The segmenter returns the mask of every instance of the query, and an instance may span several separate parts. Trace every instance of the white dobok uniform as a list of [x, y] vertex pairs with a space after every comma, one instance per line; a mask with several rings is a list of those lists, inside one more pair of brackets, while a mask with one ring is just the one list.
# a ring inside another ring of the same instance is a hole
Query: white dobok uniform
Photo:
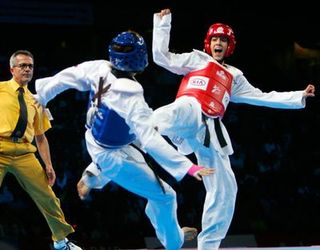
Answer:
[[[182, 179], [192, 165], [191, 161], [183, 155], [177, 152], [152, 126], [151, 118], [152, 112], [145, 101], [142, 87], [138, 82], [124, 78], [116, 78], [111, 72], [110, 62], [103, 60], [85, 62], [73, 67], [67, 68], [53, 76], [36, 80], [37, 100], [44, 105], [58, 94], [65, 90], [72, 88], [82, 91], [90, 91], [97, 94], [100, 77], [104, 78], [104, 87], [111, 83], [111, 86], [107, 92], [102, 94], [101, 103], [108, 113], [95, 113], [94, 108], [89, 108], [87, 130], [85, 134], [87, 148], [93, 162], [88, 169], [100, 178], [96, 183], [87, 183], [90, 187], [99, 188], [111, 180], [128, 190], [147, 199], [147, 205], [145, 211], [155, 229], [158, 238], [166, 249], [176, 250], [182, 247], [184, 236], [177, 219], [177, 212], [176, 193], [168, 184], [161, 180], [165, 193], [162, 189], [154, 173], [147, 164], [142, 154], [127, 141], [125, 145], [112, 145], [112, 140], [106, 145], [100, 146], [105, 143], [98, 140], [99, 132], [106, 136], [111, 135], [117, 139], [123, 132], [127, 132], [137, 140], [142, 150], [151, 156], [178, 181]], [[116, 119], [110, 119], [108, 126], [100, 126], [101, 131], [93, 133], [95, 125], [90, 124], [95, 115], [102, 116], [100, 121], [104, 120], [104, 115], [108, 116], [109, 111], [123, 120], [123, 125], [128, 127], [128, 131], [122, 131], [121, 126], [112, 122]], [[105, 127], [111, 130], [104, 133]]]
[[[233, 154], [233, 150], [227, 130], [221, 121], [221, 116], [215, 119], [219, 120], [223, 135], [227, 144], [224, 148], [220, 146], [215, 129], [214, 121], [214, 117], [206, 118], [210, 136], [210, 143], [209, 147], [204, 146], [205, 130], [201, 105], [201, 100], [191, 96], [181, 96], [172, 103], [155, 110], [153, 115], [154, 123], [158, 128], [160, 133], [169, 137], [182, 153], [186, 154], [195, 153], [199, 165], [206, 167], [214, 167], [216, 170], [215, 174], [203, 177], [206, 193], [202, 218], [202, 230], [198, 236], [198, 250], [212, 250], [216, 249], [220, 246], [221, 240], [225, 238], [234, 213], [237, 190], [237, 183], [232, 169], [230, 165], [229, 155]], [[194, 50], [189, 53], [176, 54], [169, 51], [169, 46], [171, 23], [171, 14], [161, 17], [154, 13], [153, 42], [153, 59], [155, 63], [176, 74], [181, 75], [186, 75], [192, 71], [205, 68], [209, 62], [216, 62], [210, 55], [198, 50]], [[225, 65], [226, 70], [232, 74], [233, 78], [229, 101], [236, 103], [243, 103], [274, 108], [291, 109], [298, 109], [305, 107], [305, 98], [303, 98], [303, 91], [281, 92], [274, 91], [265, 93], [250, 84], [239, 69], [229, 65]]]

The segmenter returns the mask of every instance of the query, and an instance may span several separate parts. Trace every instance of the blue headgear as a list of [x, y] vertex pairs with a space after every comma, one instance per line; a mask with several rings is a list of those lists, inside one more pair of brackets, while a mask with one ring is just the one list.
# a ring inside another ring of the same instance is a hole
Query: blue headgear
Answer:
[[109, 46], [109, 55], [110, 61], [114, 68], [121, 71], [134, 72], [138, 72], [142, 71], [147, 67], [148, 63], [148, 58], [146, 45], [143, 38], [135, 32], [130, 31], [126, 31], [119, 34], [114, 38], [112, 40]]

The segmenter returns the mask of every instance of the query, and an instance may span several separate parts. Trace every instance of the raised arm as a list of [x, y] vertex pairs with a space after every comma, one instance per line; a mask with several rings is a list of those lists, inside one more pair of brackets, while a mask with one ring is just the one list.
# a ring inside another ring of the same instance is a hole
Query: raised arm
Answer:
[[[35, 86], [37, 94], [35, 96], [38, 102], [44, 106], [51, 100], [56, 96], [62, 92], [69, 89], [76, 89], [80, 91], [89, 91], [91, 87], [91, 83], [99, 81], [97, 72], [98, 72], [105, 62], [101, 60], [99, 61], [93, 61], [85, 62], [75, 66], [69, 67], [59, 72], [53, 76], [39, 79], [35, 80]], [[107, 65], [104, 66], [107, 68]]]

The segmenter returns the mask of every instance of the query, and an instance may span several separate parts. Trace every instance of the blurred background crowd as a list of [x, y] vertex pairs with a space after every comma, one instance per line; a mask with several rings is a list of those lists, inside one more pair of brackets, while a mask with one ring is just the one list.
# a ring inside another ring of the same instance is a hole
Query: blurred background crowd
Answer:
[[[226, 62], [242, 70], [247, 78], [254, 86], [266, 91], [276, 90], [280, 91], [301, 90], [310, 82], [316, 85], [316, 97], [308, 99], [306, 108], [302, 110], [278, 110], [231, 103], [224, 117], [224, 123], [230, 133], [235, 152], [231, 160], [239, 187], [236, 212], [228, 235], [253, 235], [257, 246], [285, 246], [320, 245], [320, 157], [319, 134], [320, 118], [318, 89], [320, 80], [320, 35], [316, 20], [316, 8], [307, 2], [302, 6], [280, 6], [275, 0], [249, 4], [244, 1], [213, 1], [208, 8], [205, 3], [198, 6], [188, 5], [182, 1], [156, 1], [132, 1], [128, 3], [81, 0], [77, 1], [36, 1], [0, 0], [0, 80], [10, 79], [9, 56], [18, 49], [28, 49], [35, 55], [35, 72], [34, 79], [49, 76], [65, 68], [87, 60], [108, 59], [107, 48], [110, 39], [119, 32], [130, 29], [138, 31], [145, 39], [149, 48], [149, 66], [138, 78], [145, 90], [145, 97], [150, 107], [157, 108], [174, 100], [180, 78], [154, 64], [151, 57], [152, 23], [153, 13], [169, 6], [173, 12], [171, 46], [172, 51], [182, 52], [203, 48], [203, 39], [209, 25], [215, 22], [225, 22], [234, 29], [238, 43], [234, 55]], [[87, 249], [145, 248], [145, 237], [154, 237], [154, 231], [144, 213], [145, 200], [134, 195], [111, 182], [101, 190], [92, 192], [89, 200], [84, 202], [77, 197], [76, 184], [90, 159], [87, 153], [84, 138], [85, 113], [89, 94], [68, 90], [47, 104], [54, 118], [52, 122], [53, 128], [47, 132], [57, 178], [54, 190], [61, 201], [67, 220], [76, 227], [74, 239]], [[37, 249], [46, 250], [50, 240], [50, 232], [34, 204], [11, 176], [7, 175], [0, 191], [0, 241], [23, 247], [36, 240]], [[160, 175], [172, 185], [178, 194], [178, 212], [181, 225], [191, 225], [200, 228], [202, 206], [205, 193], [203, 184], [187, 176], [179, 184], [159, 168]], [[158, 168], [155, 162], [148, 158], [150, 164]]]

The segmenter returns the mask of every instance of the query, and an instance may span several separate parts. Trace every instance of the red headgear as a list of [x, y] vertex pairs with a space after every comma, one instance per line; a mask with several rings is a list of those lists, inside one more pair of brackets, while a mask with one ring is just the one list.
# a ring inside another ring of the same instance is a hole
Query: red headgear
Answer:
[[228, 57], [232, 55], [234, 51], [236, 43], [235, 36], [233, 31], [231, 27], [225, 24], [221, 23], [216, 23], [212, 25], [211, 25], [208, 30], [204, 42], [204, 46], [205, 52], [211, 55], [212, 55], [212, 52], [210, 48], [211, 38], [214, 36], [226, 36], [228, 39], [228, 46], [224, 57]]

